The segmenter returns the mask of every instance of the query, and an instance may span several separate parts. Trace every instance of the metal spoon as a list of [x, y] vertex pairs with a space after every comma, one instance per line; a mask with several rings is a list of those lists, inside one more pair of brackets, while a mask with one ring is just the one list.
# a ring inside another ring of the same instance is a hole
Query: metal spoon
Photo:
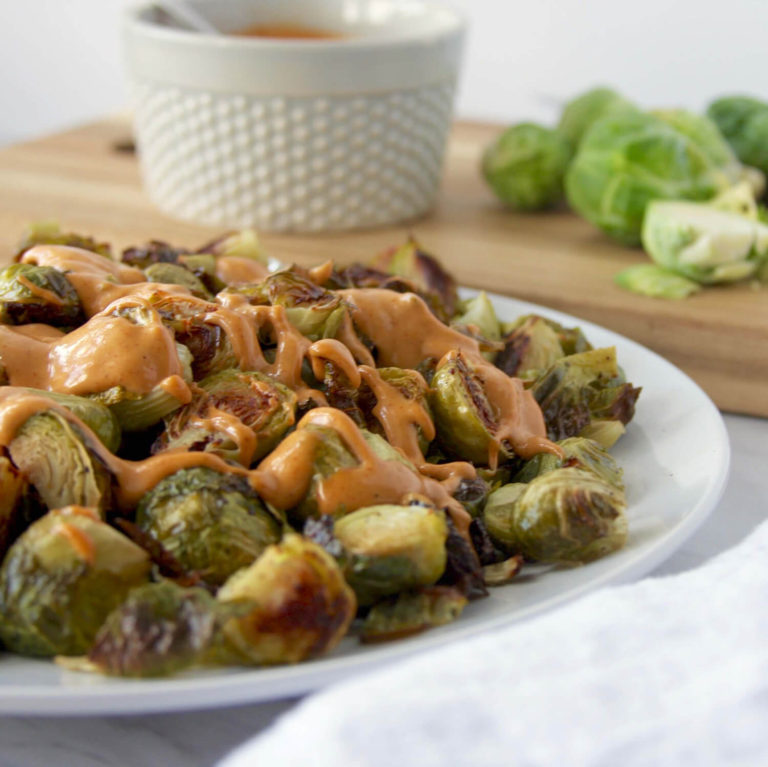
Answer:
[[157, 0], [154, 4], [155, 8], [163, 13], [175, 24], [185, 29], [206, 34], [221, 34], [220, 30], [215, 27], [211, 22], [197, 11], [189, 6], [182, 0]]

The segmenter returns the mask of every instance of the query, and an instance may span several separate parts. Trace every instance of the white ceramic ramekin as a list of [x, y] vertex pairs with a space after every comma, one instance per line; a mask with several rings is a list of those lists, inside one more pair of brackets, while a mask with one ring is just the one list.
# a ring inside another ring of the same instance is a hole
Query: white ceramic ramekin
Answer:
[[226, 33], [255, 24], [298, 23], [343, 34], [342, 40], [302, 40], [205, 35], [162, 26], [150, 3], [128, 10], [125, 22], [125, 46], [134, 102], [135, 128], [145, 186], [152, 200], [165, 212], [183, 219], [223, 227], [254, 226], [271, 231], [316, 231], [385, 225], [417, 217], [431, 208], [438, 187], [460, 61], [465, 24], [461, 15], [439, 3], [422, 0], [186, 0]]

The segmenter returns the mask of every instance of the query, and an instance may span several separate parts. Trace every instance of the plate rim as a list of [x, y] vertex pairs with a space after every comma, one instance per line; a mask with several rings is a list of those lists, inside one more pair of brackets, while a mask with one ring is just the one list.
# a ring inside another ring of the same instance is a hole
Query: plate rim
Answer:
[[[494, 305], [513, 305], [518, 313], [541, 313], [559, 322], [583, 326], [587, 335], [594, 331], [608, 334], [627, 351], [652, 356], [658, 365], [669, 367], [700, 395], [717, 434], [717, 469], [691, 510], [640, 557], [595, 577], [576, 587], [558, 593], [507, 615], [490, 616], [478, 622], [455, 627], [451, 634], [428, 633], [392, 644], [382, 645], [383, 650], [336, 657], [332, 656], [294, 665], [240, 670], [218, 669], [202, 671], [195, 675], [158, 679], [116, 679], [105, 685], [81, 686], [38, 684], [24, 686], [0, 684], [0, 714], [22, 716], [78, 716], [148, 714], [209, 709], [284, 699], [311, 692], [359, 673], [367, 672], [412, 655], [540, 615], [603, 587], [632, 581], [648, 573], [664, 561], [692, 535], [719, 503], [728, 480], [730, 465], [730, 443], [722, 415], [704, 390], [682, 370], [651, 349], [606, 327], [552, 308], [509, 296], [484, 291]], [[461, 297], [472, 297], [483, 291], [462, 287]]]

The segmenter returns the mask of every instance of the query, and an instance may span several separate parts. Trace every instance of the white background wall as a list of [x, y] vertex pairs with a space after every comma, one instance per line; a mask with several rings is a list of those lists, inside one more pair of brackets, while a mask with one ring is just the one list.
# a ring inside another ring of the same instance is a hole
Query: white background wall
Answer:
[[[632, 99], [647, 106], [678, 105], [701, 109], [715, 94], [743, 91], [768, 99], [768, 0], [643, 0], [639, 3], [622, 0], [453, 0], [452, 4], [465, 10], [472, 24], [458, 106], [460, 115], [505, 120], [554, 119], [556, 102], [597, 83], [612, 84]], [[126, 96], [122, 77], [118, 24], [124, 0], [0, 0], [0, 142], [13, 141], [93, 118], [124, 107]]]

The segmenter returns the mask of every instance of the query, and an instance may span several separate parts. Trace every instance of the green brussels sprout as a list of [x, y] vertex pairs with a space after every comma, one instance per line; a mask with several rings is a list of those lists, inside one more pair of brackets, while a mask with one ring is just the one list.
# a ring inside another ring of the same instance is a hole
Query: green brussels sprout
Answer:
[[[496, 413], [484, 390], [482, 382], [463, 354], [458, 353], [443, 361], [437, 368], [432, 380], [430, 400], [439, 444], [446, 452], [461, 459], [482, 465], [488, 463], [488, 457], [496, 426]], [[508, 458], [513, 454], [502, 445], [499, 451]]]
[[221, 604], [205, 589], [197, 587], [185, 588], [166, 580], [133, 588], [125, 601], [110, 613], [99, 630], [88, 653], [88, 661], [103, 674], [127, 677], [152, 677], [165, 676], [214, 660], [217, 637], [224, 622], [244, 611], [242, 606]]
[[203, 450], [248, 466], [270, 452], [294, 423], [297, 396], [292, 390], [260, 373], [229, 369], [214, 374], [200, 381], [191, 402], [166, 419], [166, 428], [153, 445], [152, 452], [156, 453], [165, 450]]
[[258, 233], [253, 229], [244, 229], [228, 233], [211, 241], [197, 249], [196, 253], [205, 254], [211, 254], [217, 257], [231, 257], [251, 259], [267, 265], [269, 260], [264, 251], [259, 240]]
[[563, 180], [572, 152], [570, 143], [557, 131], [532, 123], [520, 123], [507, 128], [484, 152], [481, 167], [484, 178], [499, 199], [513, 209], [521, 211], [535, 211], [552, 207], [562, 200], [564, 195]]
[[579, 146], [584, 135], [594, 122], [605, 115], [623, 111], [636, 111], [636, 107], [610, 88], [598, 87], [585, 92], [568, 102], [562, 112], [558, 127], [558, 131], [569, 143], [574, 150]]
[[611, 114], [596, 121], [584, 138], [566, 174], [566, 192], [572, 208], [605, 232], [623, 242], [633, 245], [639, 244], [642, 222], [648, 202], [659, 199], [707, 200], [734, 182], [731, 162], [719, 164], [713, 159], [717, 154], [713, 148], [700, 146], [694, 139], [653, 115], [625, 111]]
[[316, 544], [295, 534], [287, 534], [279, 544], [269, 546], [256, 562], [232, 575], [218, 592], [217, 599], [224, 604], [239, 604], [250, 608], [241, 617], [232, 618], [224, 624], [222, 657], [247, 665], [264, 665], [297, 662], [326, 653], [336, 646], [346, 632], [356, 612], [356, 599], [334, 558]]
[[264, 506], [244, 476], [220, 473], [204, 467], [180, 470], [166, 477], [143, 497], [138, 507], [136, 520], [139, 527], [154, 538], [189, 571], [196, 571], [209, 584], [220, 585], [235, 571], [250, 564], [271, 544], [280, 540], [281, 525]]
[[495, 358], [495, 365], [509, 375], [528, 381], [535, 379], [552, 364], [565, 355], [558, 332], [548, 320], [535, 315], [521, 318], [521, 322], [504, 337], [504, 349]]
[[414, 587], [433, 584], [441, 577], [446, 565], [446, 542], [448, 531], [443, 512], [433, 508], [417, 506], [380, 505], [359, 509], [335, 521], [334, 534], [347, 552], [343, 567], [345, 578], [354, 590], [360, 605], [369, 605], [381, 598]]
[[753, 276], [768, 257], [768, 226], [738, 214], [716, 209], [710, 205], [678, 201], [656, 201], [648, 206], [642, 232], [643, 246], [651, 258], [659, 265], [701, 283], [733, 282]]
[[718, 99], [711, 103], [707, 109], [707, 116], [714, 121], [741, 161], [747, 165], [760, 169], [764, 173], [768, 173], [768, 103], [753, 98], [742, 96], [731, 96]]
[[583, 470], [592, 472], [608, 483], [620, 490], [624, 489], [622, 477], [623, 471], [612, 456], [596, 441], [582, 437], [572, 437], [563, 440], [558, 443], [563, 453], [562, 459], [552, 453], [541, 453], [528, 460], [514, 477], [514, 483], [526, 483], [550, 471], [563, 467], [576, 467]]
[[656, 264], [643, 263], [634, 265], [623, 270], [614, 276], [614, 280], [617, 285], [625, 290], [649, 297], [676, 300], [685, 298], [701, 290], [700, 284], [671, 270]]
[[18, 261], [25, 252], [36, 245], [62, 245], [90, 251], [111, 259], [111, 249], [108, 243], [97, 243], [93, 238], [83, 236], [73, 233], [63, 233], [57, 221], [40, 221], [32, 224], [25, 233], [18, 247], [14, 261]]
[[374, 260], [373, 266], [389, 274], [404, 278], [412, 284], [416, 291], [425, 301], [433, 313], [440, 319], [447, 323], [455, 314], [458, 303], [458, 293], [455, 281], [434, 256], [426, 253], [415, 239], [411, 238], [399, 248], [393, 248], [382, 253]]
[[78, 655], [86, 652], [107, 615], [124, 600], [129, 591], [147, 580], [150, 566], [146, 552], [116, 530], [99, 520], [95, 511], [77, 506], [50, 512], [30, 526], [9, 549], [0, 569], [0, 638], [11, 651], [27, 655]]
[[14, 464], [34, 487], [47, 508], [54, 509], [75, 505], [99, 509], [103, 513], [109, 508], [111, 501], [111, 475], [98, 457], [97, 446], [90, 444], [90, 438], [60, 412], [52, 409], [36, 413], [26, 420], [8, 446], [8, 452]]
[[202, 282], [195, 274], [184, 266], [165, 262], [155, 262], [143, 270], [148, 282], [179, 285], [187, 288], [193, 296], [211, 301], [213, 297]]
[[473, 326], [477, 327], [482, 337], [492, 342], [497, 342], [501, 340], [501, 327], [492, 303], [483, 290], [477, 296], [462, 303], [462, 311], [451, 320], [451, 325], [458, 328]]
[[559, 468], [539, 476], [527, 484], [515, 484], [504, 486], [490, 495], [483, 516], [486, 527], [495, 543], [511, 553], [521, 554], [527, 559], [545, 563], [578, 564], [589, 562], [621, 548], [626, 541], [627, 523], [624, 511], [626, 506], [623, 492], [594, 473], [577, 468]]
[[746, 181], [741, 181], [725, 190], [711, 200], [707, 204], [719, 210], [737, 214], [752, 220], [760, 220], [760, 208], [757, 203], [753, 187]]
[[368, 613], [364, 621], [360, 637], [363, 643], [370, 643], [393, 640], [412, 635], [433, 627], [447, 624], [459, 617], [467, 603], [467, 597], [456, 589], [445, 586], [432, 586], [417, 590], [405, 592], [377, 603]]
[[556, 362], [536, 380], [530, 390], [540, 406], [546, 423], [549, 440], [555, 441], [581, 434], [593, 419], [618, 421], [625, 425], [633, 418], [635, 404], [641, 390], [625, 382], [616, 360], [615, 348], [609, 347], [566, 356]]
[[16, 263], [1, 269], [0, 274], [0, 323], [18, 325], [30, 323], [41, 323], [56, 326], [74, 326], [82, 323], [84, 316], [79, 296], [67, 278], [53, 267]]

